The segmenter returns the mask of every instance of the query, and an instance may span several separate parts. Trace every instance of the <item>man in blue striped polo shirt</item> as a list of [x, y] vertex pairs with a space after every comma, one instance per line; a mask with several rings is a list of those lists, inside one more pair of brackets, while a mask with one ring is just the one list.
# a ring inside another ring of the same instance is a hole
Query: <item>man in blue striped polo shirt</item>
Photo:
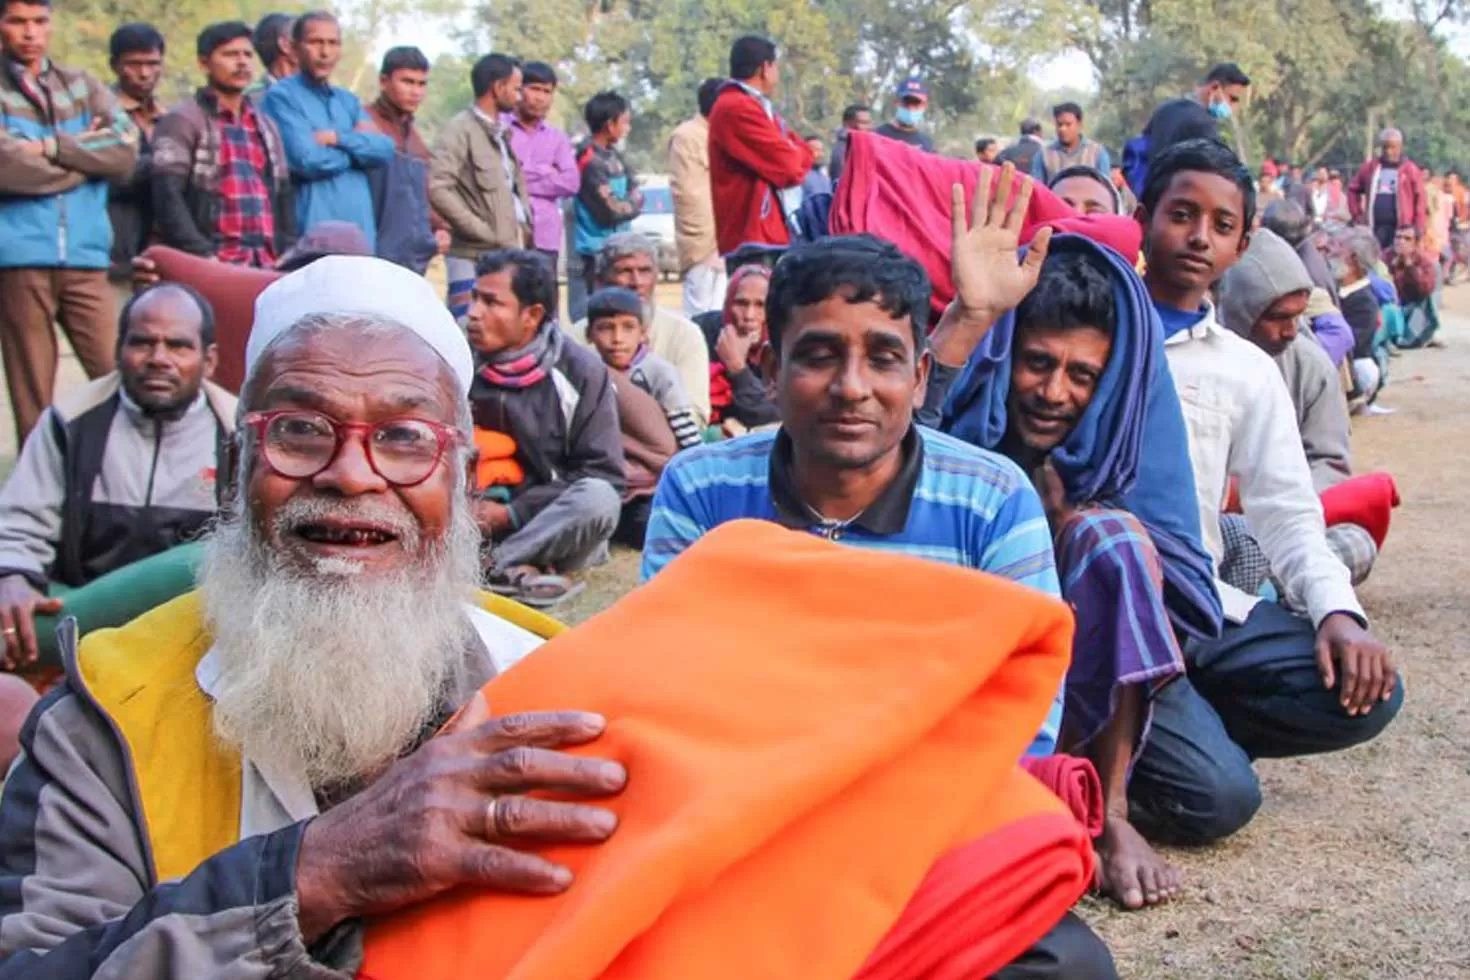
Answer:
[[[988, 571], [1059, 596], [1051, 536], [1039, 498], [1026, 475], [1011, 461], [913, 423], [913, 412], [922, 405], [930, 364], [924, 345], [931, 289], [923, 268], [890, 245], [868, 235], [824, 240], [789, 253], [777, 267], [768, 298], [767, 376], [775, 380], [783, 425], [777, 430], [680, 453], [666, 468], [653, 504], [644, 551], [643, 578], [649, 579], [705, 532], [726, 521], [750, 517], [768, 520], [857, 546], [898, 552]], [[1054, 752], [1063, 707], [1060, 694], [1029, 752], [1042, 755]]]
[[[1039, 496], [1022, 470], [1008, 459], [913, 423], [914, 412], [923, 405], [930, 365], [925, 342], [931, 287], [922, 266], [870, 235], [827, 239], [789, 251], [775, 269], [767, 302], [769, 343], [764, 355], [764, 373], [774, 384], [782, 424], [778, 430], [680, 452], [665, 468], [654, 499], [643, 554], [643, 578], [650, 578], [706, 532], [727, 521], [754, 517], [856, 546], [897, 552], [983, 570], [1060, 597], [1051, 535]], [[1104, 943], [1070, 912], [1049, 934], [996, 976], [1115, 980], [1117, 974]], [[1061, 690], [1028, 752], [1048, 755], [1055, 750], [1063, 703]], [[1017, 278], [1020, 296], [1035, 282], [1035, 268]], [[1025, 210], [1030, 182], [1017, 196], [1019, 213]], [[1017, 266], [1012, 235], [1010, 269]]]

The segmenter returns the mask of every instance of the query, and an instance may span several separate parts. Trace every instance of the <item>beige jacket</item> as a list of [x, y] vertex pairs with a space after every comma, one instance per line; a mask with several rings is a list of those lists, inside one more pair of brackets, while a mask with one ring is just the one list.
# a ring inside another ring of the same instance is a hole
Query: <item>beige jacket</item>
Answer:
[[687, 272], [690, 268], [715, 256], [718, 252], [712, 197], [708, 148], [709, 124], [703, 116], [697, 115], [678, 126], [672, 133], [668, 148], [668, 169], [674, 206], [676, 246], [681, 272]]
[[[529, 239], [531, 209], [522, 174], [500, 124], [479, 114], [473, 108], [461, 112], [445, 124], [435, 142], [430, 165], [429, 194], [431, 207], [450, 225], [451, 237], [450, 256], [472, 259], [488, 249], [525, 247]], [[509, 161], [513, 182], [507, 179], [505, 160]], [[515, 200], [522, 204], [518, 214]]]

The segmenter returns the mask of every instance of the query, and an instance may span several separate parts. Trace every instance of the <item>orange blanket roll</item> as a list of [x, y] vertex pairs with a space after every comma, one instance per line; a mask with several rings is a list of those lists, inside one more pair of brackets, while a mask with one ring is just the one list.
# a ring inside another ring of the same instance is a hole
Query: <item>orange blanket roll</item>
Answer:
[[463, 889], [369, 925], [361, 977], [373, 980], [576, 980], [637, 978], [887, 980], [923, 975], [981, 977], [1011, 960], [1052, 927], [1090, 884], [1093, 858], [1088, 835], [1059, 800], [1016, 765], [1045, 717], [1069, 661], [1073, 622], [1063, 603], [1012, 582], [940, 563], [850, 548], [761, 521], [722, 525], [605, 613], [555, 638], [484, 688], [492, 713], [564, 709], [597, 711], [609, 718], [605, 736], [578, 752], [617, 759], [628, 767], [628, 788], [609, 804], [621, 819], [617, 833], [601, 846], [552, 848], [544, 853], [575, 871], [575, 884], [557, 898], [530, 898]]

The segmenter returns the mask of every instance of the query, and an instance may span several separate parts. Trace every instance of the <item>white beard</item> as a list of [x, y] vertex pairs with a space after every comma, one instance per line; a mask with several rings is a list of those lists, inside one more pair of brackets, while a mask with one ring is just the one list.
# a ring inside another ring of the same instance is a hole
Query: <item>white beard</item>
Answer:
[[[220, 669], [214, 692], [214, 726], [217, 736], [254, 762], [304, 774], [315, 789], [345, 785], [374, 774], [408, 748], [438, 711], [447, 686], [457, 680], [473, 629], [463, 609], [479, 580], [479, 534], [466, 504], [456, 501], [450, 529], [422, 558], [393, 573], [368, 575], [351, 559], [318, 560], [309, 574], [284, 563], [248, 515], [221, 522], [212, 536], [199, 575], [205, 617]], [[392, 515], [360, 498], [337, 501], [311, 498], [287, 501], [275, 518], [278, 528], [327, 514], [392, 520], [407, 551], [416, 553], [419, 531], [400, 508]]]

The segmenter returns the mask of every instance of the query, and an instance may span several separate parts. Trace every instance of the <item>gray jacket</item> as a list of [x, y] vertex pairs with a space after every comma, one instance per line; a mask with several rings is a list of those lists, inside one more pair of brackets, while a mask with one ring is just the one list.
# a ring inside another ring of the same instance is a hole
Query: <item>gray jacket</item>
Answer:
[[[1311, 469], [1314, 485], [1318, 493], [1351, 476], [1349, 428], [1346, 400], [1338, 372], [1302, 316], [1295, 341], [1274, 358], [1291, 395], [1304, 448]], [[1264, 228], [1256, 232], [1244, 256], [1221, 278], [1218, 311], [1220, 322], [1248, 340], [1258, 319], [1282, 296], [1313, 289], [1313, 281], [1295, 249], [1278, 236]]]
[[216, 511], [216, 471], [221, 442], [233, 428], [237, 400], [225, 390], [207, 382], [199, 398], [176, 421], [149, 418], [124, 394], [116, 371], [63, 396], [44, 412], [23, 448], [13, 473], [0, 491], [0, 575], [22, 574], [40, 591], [52, 580], [78, 587], [110, 571], [193, 538]]

